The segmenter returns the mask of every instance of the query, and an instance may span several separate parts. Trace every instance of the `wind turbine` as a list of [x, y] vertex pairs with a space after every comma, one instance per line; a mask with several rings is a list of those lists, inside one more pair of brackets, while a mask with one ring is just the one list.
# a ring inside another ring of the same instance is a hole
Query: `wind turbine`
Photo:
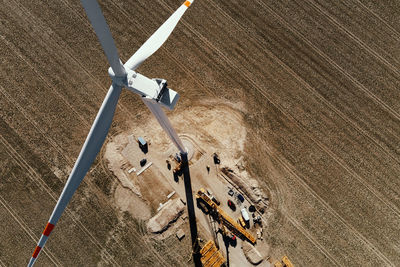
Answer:
[[[171, 140], [180, 151], [188, 173], [187, 160], [187, 152], [182, 142], [163, 111], [160, 105], [172, 110], [176, 104], [179, 96], [176, 92], [168, 88], [165, 80], [159, 79], [150, 79], [134, 71], [144, 62], [144, 61], [161, 47], [176, 26], [182, 16], [194, 0], [186, 0], [164, 23], [136, 52], [125, 64], [122, 64], [116, 47], [109, 28], [102, 13], [99, 5], [96, 0], [80, 0], [82, 4], [98, 38], [104, 51], [110, 65], [108, 72], [112, 80], [112, 83], [96, 117], [64, 188], [29, 262], [28, 266], [33, 266], [41, 250], [44, 246], [49, 236], [79, 185], [86, 174], [101, 148], [108, 133], [122, 88], [124, 87], [133, 92], [140, 95], [142, 100], [154, 115]], [[190, 221], [195, 223], [194, 210], [188, 206]], [[189, 176], [189, 185], [184, 188], [190, 189], [189, 195], [192, 195]], [[197, 230], [195, 225], [196, 234], [191, 237], [197, 236]], [[193, 202], [193, 198], [186, 203]], [[185, 185], [187, 184], [186, 178]]]

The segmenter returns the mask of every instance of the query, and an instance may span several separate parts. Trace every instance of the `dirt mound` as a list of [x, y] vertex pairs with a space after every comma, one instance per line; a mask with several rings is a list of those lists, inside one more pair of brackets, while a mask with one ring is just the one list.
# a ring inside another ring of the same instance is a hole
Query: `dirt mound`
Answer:
[[267, 207], [268, 203], [268, 199], [264, 194], [262, 190], [259, 185], [258, 181], [254, 179], [250, 178], [245, 179], [240, 176], [234, 172], [234, 171], [227, 167], [220, 168], [224, 174], [250, 199], [250, 201], [256, 204], [258, 210], [264, 209], [264, 211]]
[[123, 211], [127, 211], [134, 217], [142, 220], [146, 220], [151, 217], [151, 213], [150, 208], [143, 199], [142, 199], [135, 194], [131, 192], [130, 188], [125, 188], [122, 184], [117, 184], [114, 194], [115, 204]]
[[253, 265], [257, 265], [261, 263], [263, 260], [263, 258], [259, 251], [253, 246], [247, 242], [243, 242], [243, 244], [242, 248], [245, 255], [249, 262], [253, 264]]
[[147, 230], [153, 233], [160, 233], [166, 230], [170, 225], [172, 223], [177, 220], [182, 213], [184, 209], [184, 205], [181, 200], [178, 198], [173, 200], [169, 200], [161, 210], [147, 222]]

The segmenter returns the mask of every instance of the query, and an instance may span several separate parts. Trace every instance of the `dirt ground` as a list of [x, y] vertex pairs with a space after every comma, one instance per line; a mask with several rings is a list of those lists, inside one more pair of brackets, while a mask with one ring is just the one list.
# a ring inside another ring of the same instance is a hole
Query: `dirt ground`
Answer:
[[[174, 177], [172, 171], [176, 164], [171, 158], [178, 152], [172, 144], [154, 117], [150, 116], [140, 121], [130, 129], [114, 136], [106, 146], [104, 157], [108, 167], [118, 179], [124, 190], [122, 195], [119, 184], [114, 194], [116, 204], [122, 210], [130, 212], [132, 216], [141, 220], [148, 220], [148, 209], [154, 216], [147, 224], [151, 232], [159, 232], [152, 237], [163, 239], [174, 234], [181, 221], [174, 222], [179, 215], [174, 213], [177, 209], [169, 207], [171, 203], [157, 213], [156, 209], [161, 205], [170, 202], [166, 196], [175, 191], [174, 198], [179, 198], [186, 202], [185, 194], [182, 177]], [[215, 100], [204, 100], [202, 105], [192, 106], [180, 113], [171, 113], [169, 118], [189, 150], [190, 168], [192, 180], [192, 187], [195, 192], [201, 188], [205, 188], [211, 191], [214, 196], [222, 202], [221, 207], [236, 220], [240, 215], [239, 206], [236, 212], [232, 212], [226, 204], [228, 199], [235, 200], [227, 194], [229, 188], [239, 187], [243, 189], [244, 185], [250, 178], [246, 170], [242, 168], [240, 175], [244, 181], [233, 185], [226, 180], [231, 180], [222, 174], [220, 166], [228, 166], [240, 173], [235, 164], [242, 158], [247, 133], [243, 120], [243, 105], [226, 102], [225, 104], [216, 106]], [[235, 247], [228, 247], [225, 252], [224, 242], [221, 238], [222, 250], [225, 257], [229, 256], [230, 266], [243, 266], [249, 264], [241, 250], [241, 242]], [[200, 231], [199, 235], [207, 240], [211, 239], [215, 234], [210, 225], [211, 221], [200, 209], [196, 209], [198, 223], [207, 231]], [[148, 142], [148, 151], [144, 152], [138, 147], [137, 140], [140, 135]], [[142, 168], [139, 163], [144, 157], [152, 165], [139, 175], [135, 174]], [[221, 160], [221, 165], [214, 165], [213, 158], [213, 153], [217, 153]], [[256, 247], [262, 249], [263, 245], [260, 239]], [[171, 169], [167, 168], [166, 159], [171, 162]], [[251, 205], [246, 201], [240, 208]], [[254, 228], [251, 233], [256, 236]], [[138, 202], [137, 207], [131, 204]], [[163, 220], [163, 224], [156, 223]], [[211, 168], [207, 172], [207, 166]], [[260, 191], [260, 194], [268, 195]], [[253, 186], [248, 189], [252, 191]], [[169, 229], [162, 231], [158, 229]], [[213, 228], [218, 229], [218, 225]], [[264, 257], [269, 257], [267, 253]]]
[[[400, 90], [400, 47], [400, 4], [395, 1], [348, 0], [344, 1], [317, 0], [295, 1], [218, 1], [195, 1], [164, 46], [137, 70], [145, 76], [167, 78], [169, 86], [181, 94], [176, 110], [168, 114], [180, 130], [195, 129], [183, 116], [192, 110], [201, 115], [209, 106], [222, 112], [216, 121], [211, 113], [208, 121], [201, 121], [202, 116], [191, 118], [191, 123], [205, 123], [230, 139], [219, 139], [200, 129], [188, 137], [218, 148], [221, 158], [230, 164], [241, 157], [223, 149], [231, 143], [241, 149], [246, 169], [270, 195], [265, 240], [270, 246], [271, 259], [278, 259], [287, 254], [296, 266], [396, 266], [400, 260]], [[0, 226], [0, 266], [26, 265], [49, 217], [109, 86], [106, 58], [78, 1], [30, 1], [12, 0], [1, 3], [0, 12]], [[124, 90], [106, 144], [52, 234], [38, 262], [38, 266], [130, 266], [190, 266], [190, 240], [186, 237], [180, 242], [172, 235], [162, 240], [149, 237], [144, 219], [153, 216], [159, 203], [142, 201], [136, 193], [132, 199], [137, 205], [131, 205], [129, 184], [123, 187], [112, 172], [105, 157], [106, 148], [119, 134], [142, 130], [141, 135], [150, 138], [152, 130], [144, 131], [149, 113], [136, 96]], [[174, 0], [105, 0], [100, 2], [124, 63], [182, 2]], [[236, 128], [237, 119], [223, 112], [231, 104], [244, 128]], [[164, 149], [170, 149], [164, 135], [151, 140]], [[167, 184], [159, 188], [162, 194], [168, 194], [170, 189]], [[143, 190], [142, 197], [153, 192]], [[140, 212], [142, 218], [131, 215]]]

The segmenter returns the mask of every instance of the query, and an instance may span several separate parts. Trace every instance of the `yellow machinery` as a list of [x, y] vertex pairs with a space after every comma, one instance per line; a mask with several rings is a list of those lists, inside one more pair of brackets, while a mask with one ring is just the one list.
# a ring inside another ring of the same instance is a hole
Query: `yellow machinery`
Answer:
[[181, 170], [182, 164], [181, 162], [177, 162], [177, 163], [174, 169], [173, 168], [173, 173], [177, 173]]
[[294, 266], [291, 262], [287, 256], [283, 256], [285, 257], [282, 257], [282, 263], [278, 261], [277, 260], [274, 264], [275, 267], [294, 267]]
[[238, 223], [244, 228], [246, 224], [245, 223], [242, 217], [239, 217], [238, 219]]
[[243, 236], [254, 245], [256, 243], [256, 239], [240, 225], [237, 223], [227, 214], [213, 201], [211, 199], [207, 194], [204, 188], [201, 188], [196, 194], [196, 199], [200, 199], [204, 201], [209, 207], [217, 213], [220, 220], [221, 220], [220, 224], [221, 223], [225, 226], [232, 232], [239, 236]]
[[209, 240], [200, 251], [201, 257], [201, 262], [204, 267], [219, 267], [223, 264], [225, 263], [225, 259], [217, 248], [214, 242], [215, 241]]
[[282, 262], [284, 263], [284, 267], [294, 267], [294, 266], [288, 258], [289, 257], [285, 256], [282, 258]]
[[[179, 172], [181, 170], [182, 166], [182, 162], [181, 161], [177, 161], [179, 160], [175, 157], [171, 156], [169, 157], [175, 162], [174, 166], [175, 165], [173, 169], [173, 172], [174, 174]], [[171, 164], [169, 160], [167, 158], [166, 162], [169, 166]]]

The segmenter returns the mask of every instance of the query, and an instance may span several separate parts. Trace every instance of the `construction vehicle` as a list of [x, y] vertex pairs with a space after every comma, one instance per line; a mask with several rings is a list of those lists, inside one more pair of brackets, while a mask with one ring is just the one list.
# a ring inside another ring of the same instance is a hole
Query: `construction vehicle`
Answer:
[[208, 189], [206, 189], [206, 193], [208, 194], [209, 198], [219, 206], [220, 205], [220, 201], [216, 199], [212, 191]]
[[219, 250], [218, 249], [215, 244], [213, 240], [209, 240], [200, 251], [201, 257], [201, 262], [203, 266], [204, 267], [219, 267], [223, 265], [226, 261]]
[[220, 201], [213, 196], [212, 195], [211, 200], [219, 206], [220, 205]]
[[244, 229], [246, 226], [246, 224], [242, 217], [240, 217], [238, 218], [238, 222]]
[[238, 236], [241, 236], [248, 240], [250, 243], [255, 244], [256, 242], [256, 238], [255, 238], [240, 225], [234, 221], [231, 217], [216, 204], [206, 192], [207, 191], [203, 188], [202, 188], [195, 194], [197, 201], [202, 201], [208, 205], [210, 211], [211, 211], [215, 214], [221, 225], [227, 227], [230, 231]]
[[[178, 154], [174, 155], [176, 156], [170, 156], [175, 163], [175, 165], [173, 169], [173, 173], [175, 174], [179, 174], [180, 170], [181, 172], [182, 165], [182, 161]], [[167, 164], [169, 165], [170, 164], [169, 160], [167, 160]]]
[[176, 164], [173, 170], [174, 175], [175, 173], [179, 173], [181, 171], [182, 163], [180, 162]]
[[285, 257], [282, 257], [282, 262], [278, 261], [277, 260], [274, 264], [275, 267], [294, 267], [294, 266], [291, 262], [287, 256], [283, 256]]
[[247, 208], [243, 208], [242, 210], [241, 208], [241, 213], [242, 217], [246, 224], [248, 224], [250, 220], [249, 214], [248, 213], [246, 209]]
[[284, 256], [282, 259], [282, 260], [284, 267], [294, 267], [294, 266], [291, 262], [287, 256]]

